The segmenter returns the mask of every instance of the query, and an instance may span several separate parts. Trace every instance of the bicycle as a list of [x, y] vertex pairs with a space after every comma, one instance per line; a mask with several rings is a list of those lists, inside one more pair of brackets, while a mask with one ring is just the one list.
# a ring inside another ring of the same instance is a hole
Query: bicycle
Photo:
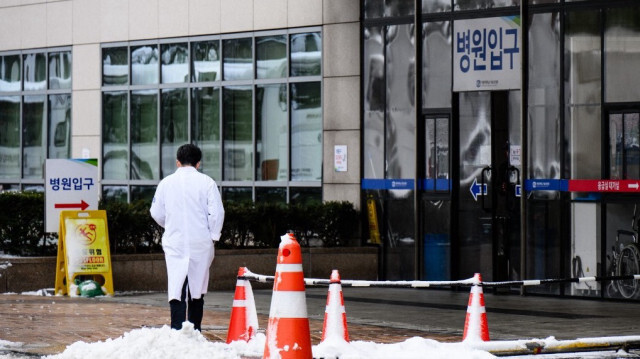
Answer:
[[[636, 274], [640, 274], [640, 248], [638, 242], [638, 233], [640, 219], [637, 219], [637, 205], [634, 205], [634, 209], [632, 223], [632, 231], [619, 229], [616, 235], [616, 241], [612, 248], [612, 256], [606, 255], [610, 262], [609, 273], [612, 276], [631, 276]], [[619, 293], [623, 298], [628, 299], [637, 297], [640, 293], [640, 283], [634, 279], [623, 279], [619, 280], [611, 280], [607, 288], [607, 292], [610, 297], [613, 297], [615, 293]], [[626, 245], [620, 241], [620, 236], [626, 236], [631, 237], [632, 242]]]

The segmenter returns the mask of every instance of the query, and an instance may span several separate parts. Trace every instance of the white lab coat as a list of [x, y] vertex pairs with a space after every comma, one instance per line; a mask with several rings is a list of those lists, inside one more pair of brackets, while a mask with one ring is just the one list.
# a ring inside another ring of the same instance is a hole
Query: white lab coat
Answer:
[[209, 277], [209, 269], [214, 257], [214, 242], [219, 240], [224, 219], [224, 210], [218, 188], [214, 180], [190, 166], [178, 167], [175, 172], [164, 179], [158, 184], [150, 210], [151, 215], [157, 223], [165, 229], [162, 239], [162, 245], [165, 255], [168, 279], [168, 300], [181, 299], [181, 291], [186, 277], [192, 299], [197, 299], [207, 292]]

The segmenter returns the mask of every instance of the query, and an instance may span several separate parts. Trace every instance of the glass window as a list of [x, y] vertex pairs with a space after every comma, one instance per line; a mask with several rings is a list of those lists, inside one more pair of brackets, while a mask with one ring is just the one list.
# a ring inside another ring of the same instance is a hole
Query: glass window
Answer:
[[322, 48], [322, 43], [321, 34], [317, 32], [310, 33], [292, 34], [290, 39], [291, 45], [290, 49], [291, 55], [291, 76], [317, 76], [321, 74], [321, 66], [322, 58], [321, 54]]
[[105, 202], [112, 201], [124, 203], [127, 203], [128, 199], [128, 186], [106, 186], [102, 185], [102, 198]]
[[[529, 114], [530, 154], [529, 178], [561, 178], [560, 165], [561, 159], [560, 146], [562, 135], [559, 130], [558, 126], [560, 115], [560, 46], [559, 42], [561, 38], [558, 13], [541, 13], [532, 15], [529, 33], [530, 42], [529, 61]], [[550, 194], [543, 191], [532, 191], [533, 196], [541, 195], [545, 196]]]
[[322, 120], [321, 97], [321, 87], [320, 82], [309, 82], [307, 83], [297, 83], [291, 84], [291, 145], [290, 149], [291, 157], [291, 181], [317, 181], [322, 179]]
[[565, 96], [569, 102], [566, 111], [569, 141], [568, 157], [571, 161], [567, 164], [570, 169], [569, 178], [588, 179], [601, 179], [601, 108], [600, 104], [601, 92], [601, 62], [600, 11], [578, 11], [568, 13], [566, 17], [565, 34]]
[[9, 55], [5, 56], [0, 56], [0, 91], [21, 91], [21, 86], [20, 55]]
[[48, 145], [48, 158], [71, 158], [71, 148], [70, 144], [71, 136], [71, 94], [57, 94], [55, 95], [49, 95], [48, 110], [49, 129], [48, 132], [49, 136]]
[[454, 10], [468, 10], [485, 9], [501, 7], [516, 6], [520, 6], [520, 0], [454, 0]]
[[220, 61], [219, 48], [220, 44], [219, 40], [213, 40], [211, 41], [205, 41], [192, 43], [192, 56], [193, 60], [192, 71], [192, 81], [196, 82], [215, 81], [220, 81]]
[[178, 89], [162, 89], [161, 114], [161, 140], [162, 172], [161, 177], [165, 177], [175, 171], [176, 167], [176, 155], [178, 147], [189, 141], [188, 130], [188, 89], [184, 88]]
[[275, 35], [277, 36], [256, 37], [256, 76], [258, 79], [279, 78], [283, 78], [287, 77], [287, 54], [286, 35]]
[[158, 84], [159, 78], [158, 57], [159, 59], [158, 49], [158, 45], [144, 45], [131, 48], [131, 70], [132, 74], [131, 85], [141, 85]]
[[430, 191], [446, 191], [450, 190], [449, 177], [449, 118], [436, 118], [430, 117], [425, 119], [425, 148], [426, 152], [425, 157], [426, 179], [425, 190]]
[[256, 202], [279, 203], [286, 203], [286, 188], [280, 187], [256, 187]]
[[189, 55], [187, 43], [177, 43], [175, 44], [164, 44], [161, 46], [162, 54], [162, 83], [183, 83], [189, 81], [188, 70], [189, 72]]
[[43, 179], [43, 170], [46, 157], [46, 96], [24, 96], [23, 103], [23, 178]]
[[287, 96], [285, 84], [275, 84], [271, 85], [256, 86], [256, 176], [256, 180], [279, 180], [286, 181], [288, 177], [288, 133]]
[[636, 179], [640, 178], [640, 114], [635, 111], [630, 113], [615, 113], [609, 115], [610, 153], [610, 179]]
[[252, 91], [250, 86], [230, 86], [224, 88], [223, 93], [224, 99], [223, 103], [224, 127], [224, 170], [223, 174], [224, 180], [235, 181], [249, 181], [253, 179], [252, 173], [253, 165], [252, 117]]
[[405, 55], [413, 50], [413, 33], [411, 25], [394, 25], [388, 27], [386, 38], [386, 50], [387, 60], [386, 67], [387, 91], [386, 106], [387, 112], [385, 161], [388, 165], [386, 171], [386, 178], [398, 179], [403, 178], [413, 178], [415, 174], [415, 113], [414, 88], [413, 84], [414, 70], [413, 57]]
[[369, 27], [364, 29], [364, 78], [363, 93], [364, 109], [364, 178], [377, 179], [384, 178], [384, 125], [386, 88], [384, 72], [385, 68], [384, 45], [384, 27]]
[[322, 204], [322, 187], [291, 187], [289, 190], [289, 203], [296, 205], [303, 205]]
[[423, 61], [422, 92], [423, 106], [427, 108], [451, 108], [451, 103], [452, 85], [451, 81], [452, 77], [451, 60], [451, 38], [452, 30], [450, 21], [445, 22], [436, 22], [423, 24]]
[[253, 202], [252, 188], [248, 187], [223, 187], [222, 190], [222, 198], [226, 201], [230, 201], [239, 203], [246, 202]]
[[129, 161], [129, 154], [128, 141], [129, 137], [128, 126], [128, 95], [124, 90], [119, 92], [104, 92], [102, 104], [103, 114], [103, 137], [102, 141], [103, 145], [103, 179], [128, 179]]
[[207, 87], [205, 88], [196, 88], [192, 90], [191, 111], [191, 137], [193, 142], [201, 148], [203, 155], [200, 168], [202, 172], [217, 180], [221, 180], [221, 170], [220, 159], [221, 155], [220, 118], [220, 88]]
[[23, 56], [24, 91], [41, 90], [45, 90], [47, 85], [46, 82], [46, 57], [44, 53], [36, 53], [32, 54], [27, 54]]
[[158, 161], [158, 153], [159, 155], [157, 136], [158, 118], [158, 95], [157, 90], [141, 90], [131, 92], [131, 108], [130, 112], [131, 132], [131, 179], [159, 179]]
[[20, 178], [20, 96], [0, 96], [0, 178]]
[[224, 80], [246, 80], [253, 79], [253, 61], [252, 48], [253, 38], [241, 38], [239, 39], [229, 39], [223, 41], [223, 52], [224, 56], [223, 61]]
[[640, 96], [640, 89], [636, 84], [640, 82], [640, 74], [637, 70], [637, 64], [640, 60], [640, 24], [637, 20], [640, 16], [640, 7], [615, 8], [608, 9], [606, 14], [605, 35], [605, 97], [607, 102], [617, 102], [636, 101]]
[[129, 82], [129, 59], [127, 47], [117, 47], [113, 48], [102, 48], [102, 83], [104, 86], [113, 85], [127, 85]]
[[70, 51], [63, 51], [65, 52], [49, 53], [49, 89], [71, 89], [71, 73], [72, 69], [71, 64], [72, 59]]
[[415, 6], [413, 0], [390, 0], [386, 1], [364, 0], [364, 7], [366, 12], [365, 17], [370, 18], [376, 18], [384, 16], [387, 17], [406, 16], [413, 15]]
[[131, 186], [131, 202], [133, 202], [141, 200], [150, 203], [153, 199], [154, 193], [155, 195], [156, 186]]
[[422, 13], [429, 13], [446, 12], [451, 10], [451, 0], [422, 0]]

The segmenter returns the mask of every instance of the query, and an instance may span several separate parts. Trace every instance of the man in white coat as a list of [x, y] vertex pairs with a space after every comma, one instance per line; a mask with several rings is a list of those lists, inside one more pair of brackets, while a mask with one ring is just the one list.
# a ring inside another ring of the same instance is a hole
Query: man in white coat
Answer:
[[200, 330], [203, 313], [204, 295], [208, 290], [209, 272], [214, 256], [214, 243], [220, 239], [224, 216], [224, 210], [218, 187], [213, 179], [197, 170], [201, 165], [202, 151], [196, 146], [191, 144], [181, 145], [177, 152], [176, 171], [162, 180], [157, 187], [150, 210], [151, 215], [157, 223], [165, 229], [162, 239], [162, 245], [165, 256], [168, 280], [168, 299], [170, 304], [172, 329], [181, 329], [185, 319], [192, 323], [195, 330]]

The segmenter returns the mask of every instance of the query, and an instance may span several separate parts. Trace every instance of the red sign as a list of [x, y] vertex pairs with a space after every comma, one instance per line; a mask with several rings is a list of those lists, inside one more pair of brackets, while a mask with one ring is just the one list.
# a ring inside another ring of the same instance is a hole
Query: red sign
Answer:
[[568, 189], [571, 192], [640, 192], [640, 180], [569, 180]]

